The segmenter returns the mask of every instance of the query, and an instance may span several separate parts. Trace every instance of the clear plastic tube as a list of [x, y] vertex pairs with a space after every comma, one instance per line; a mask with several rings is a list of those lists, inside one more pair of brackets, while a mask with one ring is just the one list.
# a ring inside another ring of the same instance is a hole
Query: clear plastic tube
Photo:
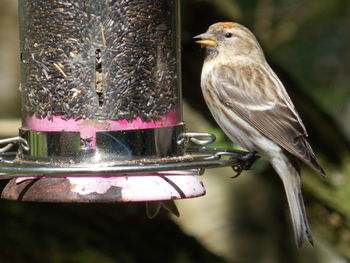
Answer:
[[179, 36], [177, 21], [179, 0], [108, 0], [104, 1], [84, 0], [19, 0], [20, 18], [21, 72], [21, 83], [23, 126], [27, 128], [45, 123], [64, 125], [64, 121], [91, 120], [106, 120], [115, 124], [116, 129], [131, 129], [175, 125], [181, 122], [180, 79]]

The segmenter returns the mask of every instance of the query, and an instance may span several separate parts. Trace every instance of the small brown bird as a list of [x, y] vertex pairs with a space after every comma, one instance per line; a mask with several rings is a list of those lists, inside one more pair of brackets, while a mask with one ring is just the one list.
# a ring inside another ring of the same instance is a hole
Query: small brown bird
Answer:
[[237, 23], [227, 22], [212, 24], [206, 32], [195, 37], [197, 43], [205, 47], [207, 51], [201, 75], [201, 88], [207, 104], [213, 116], [221, 128], [232, 141], [252, 152], [255, 151], [270, 161], [273, 167], [280, 177], [284, 185], [292, 218], [297, 246], [301, 246], [305, 236], [313, 246], [311, 233], [307, 219], [301, 191], [300, 178], [300, 161], [304, 162], [324, 177], [325, 173], [318, 163], [312, 149], [307, 140], [307, 131], [283, 85], [266, 61], [264, 54], [254, 35], [245, 27]]

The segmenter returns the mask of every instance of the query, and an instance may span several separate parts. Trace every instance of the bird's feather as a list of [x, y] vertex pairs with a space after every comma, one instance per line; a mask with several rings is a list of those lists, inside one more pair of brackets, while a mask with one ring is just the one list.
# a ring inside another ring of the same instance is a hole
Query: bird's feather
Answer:
[[213, 76], [211, 85], [214, 89], [220, 101], [265, 136], [275, 142], [283, 148], [306, 163], [320, 174], [325, 176], [325, 173], [318, 163], [314, 154], [309, 144], [306, 139], [307, 135], [305, 128], [282, 84], [271, 77], [266, 66], [258, 64], [238, 66], [220, 64], [212, 68], [212, 72]]
[[293, 224], [296, 242], [298, 247], [302, 247], [301, 246], [305, 237], [310, 243], [313, 247], [313, 241], [310, 228], [308, 222], [307, 218], [304, 204], [301, 191], [300, 174], [300, 161], [287, 152], [276, 157], [271, 160], [271, 164], [279, 175], [283, 183], [287, 197], [288, 202]]

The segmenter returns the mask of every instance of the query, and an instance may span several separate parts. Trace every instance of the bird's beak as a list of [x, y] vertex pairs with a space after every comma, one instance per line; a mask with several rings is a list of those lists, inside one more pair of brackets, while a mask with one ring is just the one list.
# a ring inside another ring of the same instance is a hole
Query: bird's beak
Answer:
[[217, 39], [211, 34], [207, 33], [203, 33], [203, 34], [198, 35], [194, 37], [194, 39], [198, 39], [200, 40], [196, 40], [196, 44], [197, 43], [204, 46], [216, 46], [217, 44]]

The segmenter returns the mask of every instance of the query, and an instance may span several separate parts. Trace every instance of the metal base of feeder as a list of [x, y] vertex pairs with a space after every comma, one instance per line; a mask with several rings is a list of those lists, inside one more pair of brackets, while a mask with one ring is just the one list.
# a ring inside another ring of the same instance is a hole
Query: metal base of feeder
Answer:
[[185, 154], [181, 156], [162, 158], [131, 160], [121, 161], [117, 160], [106, 163], [80, 163], [36, 161], [21, 159], [19, 152], [8, 152], [14, 144], [18, 144], [24, 151], [28, 150], [28, 140], [18, 137], [0, 140], [0, 144], [6, 144], [0, 150], [0, 179], [11, 179], [2, 194], [1, 198], [13, 200], [51, 202], [116, 202], [149, 201], [170, 200], [197, 197], [205, 194], [205, 188], [199, 179], [195, 176], [203, 173], [204, 169], [230, 166], [237, 172], [248, 169], [258, 157], [255, 153], [219, 148], [209, 148], [202, 146], [209, 144], [215, 140], [215, 135], [204, 133], [181, 133], [177, 138], [179, 144], [193, 142], [197, 147], [184, 147]]

